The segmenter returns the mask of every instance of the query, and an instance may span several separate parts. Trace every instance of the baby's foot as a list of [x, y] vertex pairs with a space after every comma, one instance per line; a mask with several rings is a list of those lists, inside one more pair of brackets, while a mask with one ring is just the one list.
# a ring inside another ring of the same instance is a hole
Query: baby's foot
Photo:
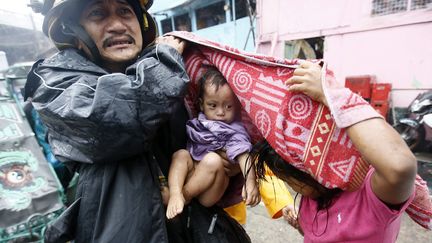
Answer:
[[170, 196], [168, 203], [166, 214], [167, 218], [170, 219], [174, 218], [176, 216], [182, 212], [185, 204], [185, 200], [182, 194], [171, 193]]

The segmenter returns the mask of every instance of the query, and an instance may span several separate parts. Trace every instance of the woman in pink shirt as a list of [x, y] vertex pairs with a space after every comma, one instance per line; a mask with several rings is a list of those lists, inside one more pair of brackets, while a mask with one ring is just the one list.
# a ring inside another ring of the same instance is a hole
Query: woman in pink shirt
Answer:
[[[256, 146], [253, 155], [257, 162], [256, 168], [259, 177], [263, 178], [265, 164], [278, 176], [285, 181], [295, 191], [302, 195], [298, 216], [292, 208], [284, 208], [284, 215], [290, 224], [298, 229], [304, 236], [304, 242], [395, 242], [400, 228], [401, 215], [412, 200], [414, 195], [414, 185], [417, 168], [416, 159], [397, 132], [381, 118], [372, 118], [355, 124], [346, 128], [348, 135], [362, 156], [371, 166], [369, 171], [360, 189], [353, 192], [325, 188], [308, 174], [299, 170], [284, 160], [265, 142]], [[286, 81], [290, 91], [303, 93], [327, 106], [321, 83], [321, 67], [317, 64], [304, 61], [295, 71], [293, 77]]]

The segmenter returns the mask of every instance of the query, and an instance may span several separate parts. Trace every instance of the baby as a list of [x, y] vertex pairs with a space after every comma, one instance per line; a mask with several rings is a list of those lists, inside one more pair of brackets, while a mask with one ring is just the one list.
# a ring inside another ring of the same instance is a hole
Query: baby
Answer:
[[182, 212], [185, 204], [195, 197], [203, 206], [210, 207], [217, 203], [222, 197], [229, 184], [229, 175], [225, 172], [224, 159], [239, 166], [245, 178], [245, 183], [243, 187], [242, 196], [245, 201], [246, 205], [254, 206], [259, 203], [260, 198], [254, 166], [248, 158], [251, 147], [250, 138], [240, 120], [240, 105], [235, 95], [220, 72], [213, 68], [209, 68], [199, 82], [199, 94], [198, 101], [201, 112], [197, 118], [191, 120], [187, 122], [188, 150], [179, 150], [174, 154], [168, 177], [169, 190], [170, 194], [166, 214], [167, 218], [171, 219]]

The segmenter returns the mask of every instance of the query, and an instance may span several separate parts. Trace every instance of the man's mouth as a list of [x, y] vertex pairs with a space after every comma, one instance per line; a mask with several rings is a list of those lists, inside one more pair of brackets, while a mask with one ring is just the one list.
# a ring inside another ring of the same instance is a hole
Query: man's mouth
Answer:
[[110, 47], [120, 45], [129, 45], [133, 43], [134, 42], [128, 41], [116, 41], [108, 43], [107, 47]]
[[121, 47], [130, 45], [134, 44], [134, 39], [130, 36], [126, 36], [124, 37], [119, 38], [113, 37], [107, 38], [104, 42], [103, 46], [106, 48], [115, 47]]

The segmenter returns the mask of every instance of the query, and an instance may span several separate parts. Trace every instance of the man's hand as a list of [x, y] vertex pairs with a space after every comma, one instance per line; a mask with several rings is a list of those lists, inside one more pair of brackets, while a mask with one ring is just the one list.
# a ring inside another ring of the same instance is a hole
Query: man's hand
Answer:
[[172, 36], [161, 36], [157, 38], [156, 37], [155, 43], [158, 44], [165, 44], [170, 46], [174, 48], [181, 54], [182, 54], [185, 48], [186, 44], [187, 43], [183, 40]]
[[219, 150], [215, 152], [220, 155], [223, 159], [222, 162], [223, 160], [224, 167], [226, 174], [230, 177], [237, 175], [240, 171], [241, 173], [241, 169], [239, 165], [239, 164], [230, 163], [228, 159], [225, 151], [224, 151]]

